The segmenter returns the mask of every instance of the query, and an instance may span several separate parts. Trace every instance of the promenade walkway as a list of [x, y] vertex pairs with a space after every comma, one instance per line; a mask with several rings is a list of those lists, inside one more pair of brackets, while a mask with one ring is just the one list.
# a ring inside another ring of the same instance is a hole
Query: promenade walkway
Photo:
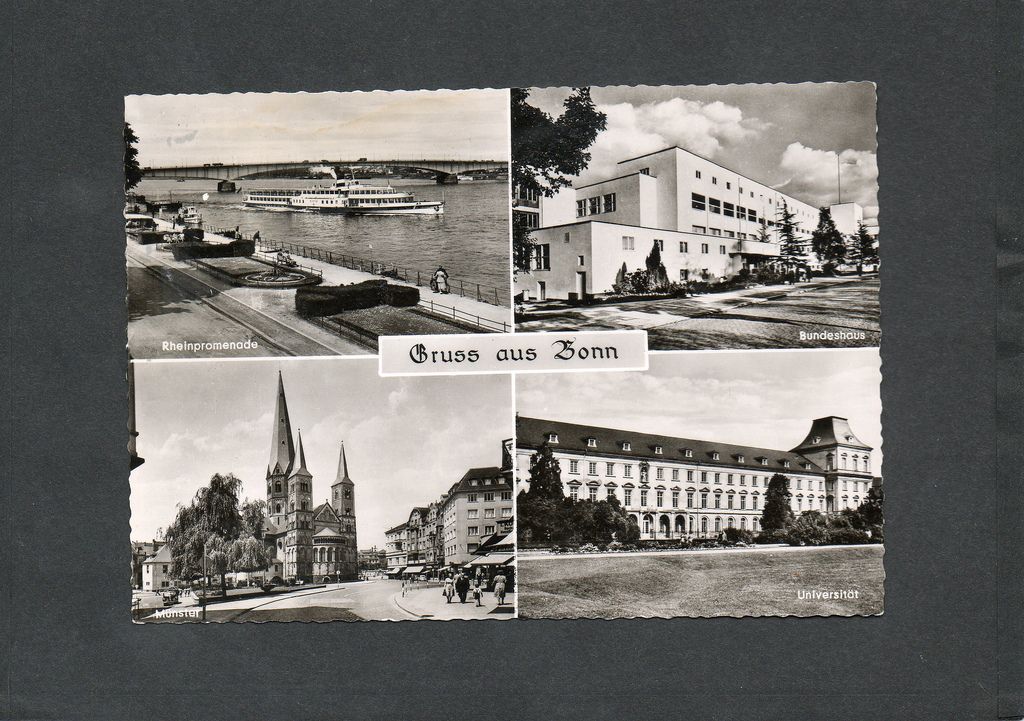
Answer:
[[442, 594], [442, 586], [434, 584], [421, 587], [414, 587], [402, 596], [400, 590], [395, 597], [395, 603], [405, 611], [419, 618], [442, 620], [510, 619], [514, 617], [515, 593], [507, 593], [503, 609], [499, 609], [493, 593], [485, 593], [482, 600], [483, 606], [477, 607], [470, 593], [465, 604], [460, 603], [456, 595], [450, 604]]

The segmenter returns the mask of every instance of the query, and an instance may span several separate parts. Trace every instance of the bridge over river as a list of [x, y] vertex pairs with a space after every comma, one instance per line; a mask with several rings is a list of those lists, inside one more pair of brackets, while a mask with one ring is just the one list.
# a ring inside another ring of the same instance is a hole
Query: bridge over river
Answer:
[[503, 160], [406, 159], [374, 159], [360, 158], [356, 160], [334, 160], [268, 163], [206, 163], [199, 165], [152, 167], [143, 168], [144, 177], [154, 178], [234, 180], [273, 171], [324, 166], [350, 167], [385, 166], [435, 171], [438, 183], [455, 183], [459, 174], [475, 171], [496, 171], [508, 169], [508, 162]]

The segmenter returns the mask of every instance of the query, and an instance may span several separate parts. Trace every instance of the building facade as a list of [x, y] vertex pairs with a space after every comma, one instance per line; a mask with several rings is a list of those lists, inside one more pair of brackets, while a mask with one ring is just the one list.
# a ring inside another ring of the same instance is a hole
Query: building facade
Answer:
[[471, 468], [449, 490], [441, 510], [444, 556], [444, 563], [449, 566], [460, 566], [472, 560], [477, 549], [486, 539], [497, 534], [506, 534], [512, 531], [514, 512], [512, 468], [492, 467]]
[[173, 569], [173, 559], [169, 545], [164, 544], [153, 556], [142, 562], [142, 589], [146, 591], [158, 591], [174, 586], [175, 582], [172, 575]]
[[[744, 269], [754, 271], [775, 263], [779, 256], [778, 217], [784, 206], [793, 214], [798, 237], [807, 241], [819, 220], [818, 208], [681, 148], [673, 147], [620, 162], [615, 177], [560, 192], [554, 199], [527, 197], [513, 199], [513, 211], [522, 223], [533, 228], [534, 254], [531, 271], [517, 273], [516, 290], [525, 300], [576, 299], [609, 293], [623, 264], [628, 272], [644, 268], [646, 258], [657, 243], [670, 281], [720, 281], [734, 276]], [[851, 218], [863, 219], [863, 211], [853, 202], [836, 207], [846, 228]], [[806, 262], [813, 263], [805, 242]]]
[[270, 458], [267, 469], [267, 522], [264, 528], [264, 538], [274, 557], [282, 564], [283, 580], [326, 581], [357, 580], [358, 572], [354, 483], [349, 477], [344, 445], [341, 445], [336, 479], [331, 487], [331, 499], [313, 508], [313, 476], [306, 466], [306, 460], [300, 432], [296, 444], [293, 439], [283, 380], [279, 373]]
[[408, 555], [406, 545], [406, 522], [391, 528], [385, 532], [386, 544], [386, 565], [387, 571], [394, 574], [398, 573], [408, 565]]
[[792, 509], [795, 514], [811, 511], [830, 513], [856, 508], [864, 501], [871, 486], [882, 482], [872, 474], [872, 448], [856, 438], [846, 418], [830, 416], [814, 420], [806, 438], [792, 450], [786, 451], [596, 427], [525, 417], [517, 418], [516, 462], [518, 487], [528, 490], [530, 458], [546, 443], [559, 463], [564, 492], [574, 499], [595, 500], [617, 499], [638, 524], [642, 539], [659, 540], [716, 536], [729, 527], [758, 531], [768, 482], [777, 473], [788, 477]]

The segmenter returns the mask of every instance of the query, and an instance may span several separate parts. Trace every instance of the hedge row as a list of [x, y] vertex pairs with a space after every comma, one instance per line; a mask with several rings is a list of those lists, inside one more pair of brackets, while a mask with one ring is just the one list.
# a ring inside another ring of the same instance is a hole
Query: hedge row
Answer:
[[193, 242], [186, 241], [169, 245], [176, 260], [189, 259], [199, 259], [229, 257], [247, 257], [255, 253], [255, 243], [251, 240], [237, 240], [224, 244], [213, 244], [199, 241]]
[[296, 309], [302, 317], [318, 317], [334, 315], [348, 311], [386, 305], [397, 307], [408, 307], [417, 305], [420, 298], [419, 289], [412, 287], [388, 284], [386, 280], [374, 279], [351, 285], [339, 286], [320, 286], [313, 288], [299, 288], [296, 292]]

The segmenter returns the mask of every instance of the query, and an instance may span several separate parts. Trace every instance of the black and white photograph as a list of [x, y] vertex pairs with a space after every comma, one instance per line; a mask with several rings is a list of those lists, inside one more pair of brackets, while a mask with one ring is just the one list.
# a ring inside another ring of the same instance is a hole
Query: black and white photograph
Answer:
[[431, 91], [137, 95], [125, 97], [125, 213], [130, 353], [136, 358], [366, 355], [375, 353], [379, 336], [511, 331], [508, 90], [443, 90]]
[[216, 361], [137, 361], [132, 364], [131, 458], [132, 618], [137, 623], [496, 619], [515, 617], [515, 548], [512, 473], [513, 418], [511, 381], [508, 375], [380, 379], [374, 359], [326, 358]]
[[883, 613], [883, 486], [881, 438], [880, 361], [877, 349], [653, 353], [648, 372], [521, 375], [516, 380], [516, 458], [519, 612], [521, 618], [586, 618], [874, 615]]
[[879, 344], [879, 224], [875, 86], [871, 82], [708, 86], [639, 86], [512, 89], [511, 98], [515, 318], [517, 331], [646, 329], [651, 350], [775, 348], [868, 347]]

